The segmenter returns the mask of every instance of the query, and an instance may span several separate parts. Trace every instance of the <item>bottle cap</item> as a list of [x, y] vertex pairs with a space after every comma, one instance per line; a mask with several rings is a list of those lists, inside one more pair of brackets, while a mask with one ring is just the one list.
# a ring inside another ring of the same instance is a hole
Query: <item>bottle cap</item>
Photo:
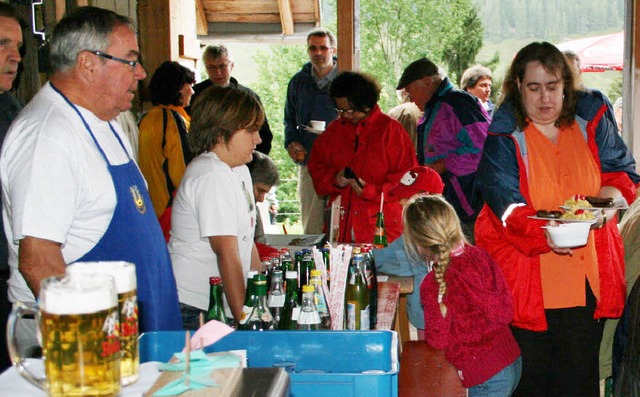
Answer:
[[312, 270], [311, 269], [310, 276], [314, 277], [315, 276], [321, 276], [322, 274], [320, 270], [316, 269]]
[[307, 284], [302, 286], [302, 291], [303, 293], [308, 292], [306, 293], [315, 292], [315, 287], [313, 285], [309, 285]]
[[221, 277], [215, 276], [209, 278], [209, 285], [221, 285], [222, 283]]

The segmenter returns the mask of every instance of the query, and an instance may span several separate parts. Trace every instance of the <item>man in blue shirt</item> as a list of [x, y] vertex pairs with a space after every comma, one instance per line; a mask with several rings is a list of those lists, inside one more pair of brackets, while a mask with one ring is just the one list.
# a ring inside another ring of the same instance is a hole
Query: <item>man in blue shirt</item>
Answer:
[[298, 193], [300, 198], [302, 223], [305, 234], [318, 234], [323, 233], [325, 200], [317, 195], [314, 188], [312, 179], [306, 166], [312, 147], [313, 143], [321, 131], [315, 131], [310, 128], [311, 120], [325, 121], [327, 125], [337, 118], [336, 106], [333, 100], [329, 95], [329, 86], [337, 74], [336, 43], [335, 37], [331, 31], [321, 28], [310, 31], [307, 37], [307, 49], [310, 60], [300, 71], [293, 76], [288, 85], [284, 116], [285, 136], [284, 145], [293, 161], [299, 165]]

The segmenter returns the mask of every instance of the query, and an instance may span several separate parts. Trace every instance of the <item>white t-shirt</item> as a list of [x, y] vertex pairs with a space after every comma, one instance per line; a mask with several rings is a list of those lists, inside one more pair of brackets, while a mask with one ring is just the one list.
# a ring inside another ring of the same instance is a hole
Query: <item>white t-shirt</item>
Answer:
[[243, 165], [232, 169], [212, 152], [207, 152], [193, 159], [187, 168], [173, 202], [171, 225], [171, 236], [168, 247], [176, 280], [180, 302], [207, 311], [209, 300], [209, 276], [220, 276], [216, 255], [211, 248], [208, 237], [213, 236], [237, 236], [243, 276], [250, 269], [256, 213], [251, 177], [247, 167]]
[[[65, 262], [69, 263], [78, 259], [93, 248], [105, 232], [111, 220], [116, 203], [115, 189], [105, 161], [75, 110], [47, 83], [23, 110], [10, 127], [0, 155], [0, 176], [2, 184], [3, 218], [9, 244], [9, 264], [12, 269], [9, 281], [9, 297], [11, 301], [34, 302], [34, 296], [18, 270], [18, 242], [27, 235], [62, 243], [62, 252]], [[88, 110], [77, 106], [106, 155], [114, 165], [126, 163], [129, 158], [112, 132], [108, 123], [99, 119]], [[113, 127], [119, 135], [129, 155], [132, 153], [130, 145], [120, 126], [112, 121]]]

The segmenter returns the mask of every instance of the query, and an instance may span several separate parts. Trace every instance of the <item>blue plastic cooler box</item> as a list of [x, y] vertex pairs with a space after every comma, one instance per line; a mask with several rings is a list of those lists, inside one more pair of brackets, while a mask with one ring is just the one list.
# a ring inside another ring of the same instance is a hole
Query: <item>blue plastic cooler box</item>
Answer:
[[[389, 396], [396, 397], [398, 393], [398, 371], [397, 334], [393, 331], [235, 331], [214, 344], [205, 348], [205, 352], [214, 352], [243, 349], [247, 351], [248, 367], [264, 367], [283, 366], [290, 368], [290, 392], [292, 397], [361, 396]], [[181, 351], [184, 346], [184, 331], [170, 332], [153, 332], [145, 333], [140, 336], [140, 362], [155, 361], [167, 362], [173, 353]]]

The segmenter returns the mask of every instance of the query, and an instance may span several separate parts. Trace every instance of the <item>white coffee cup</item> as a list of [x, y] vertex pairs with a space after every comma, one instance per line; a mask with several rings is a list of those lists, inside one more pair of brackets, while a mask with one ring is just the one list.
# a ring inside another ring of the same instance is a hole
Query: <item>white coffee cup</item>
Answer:
[[312, 120], [311, 119], [310, 124], [311, 129], [315, 130], [322, 131], [324, 130], [326, 126], [326, 122], [325, 121], [317, 120]]

